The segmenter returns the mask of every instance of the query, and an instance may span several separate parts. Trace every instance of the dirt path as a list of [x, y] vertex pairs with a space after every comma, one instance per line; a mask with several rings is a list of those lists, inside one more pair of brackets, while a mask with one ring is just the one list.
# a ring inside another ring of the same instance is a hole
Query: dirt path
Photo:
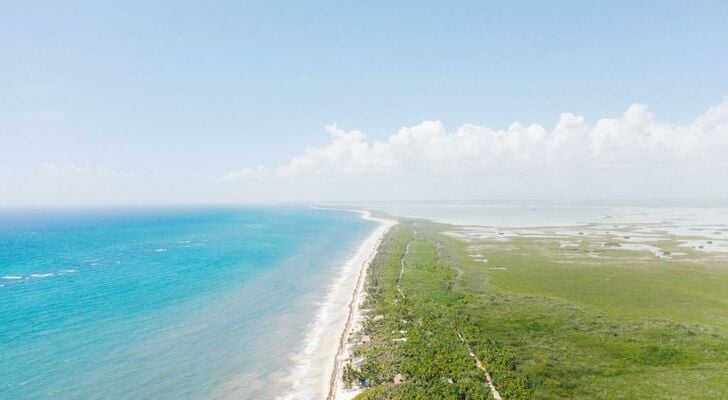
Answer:
[[409, 252], [411, 241], [407, 243], [406, 247], [405, 252], [401, 258], [400, 261], [401, 267], [396, 286], [398, 291], [402, 298], [406, 297], [402, 291], [400, 286], [400, 282], [403, 275], [405, 263], [404, 260], [407, 255]]
[[[456, 332], [460, 340], [466, 347], [471, 357], [475, 360], [477, 368], [483, 371], [487, 383], [489, 387], [494, 400], [503, 400], [492, 381], [491, 376], [484, 366], [480, 359], [475, 354], [459, 332]], [[404, 260], [409, 253], [411, 241], [406, 244], [405, 252], [400, 260], [400, 271], [396, 286], [398, 291], [402, 298], [406, 298], [400, 287], [400, 282], [403, 275], [405, 263]]]
[[[466, 347], [471, 357], [475, 360], [477, 368], [483, 371], [486, 381], [489, 387], [494, 400], [503, 400], [492, 381], [491, 376], [484, 366], [480, 359], [475, 354], [459, 332], [456, 332], [460, 340]], [[400, 284], [404, 271], [405, 263], [404, 259], [409, 254], [411, 241], [408, 241], [405, 251], [400, 260], [400, 270], [396, 286], [398, 292], [403, 299], [406, 297], [401, 289]], [[332, 400], [334, 397], [336, 382], [336, 375], [333, 375], [327, 400]], [[343, 346], [344, 340], [344, 335], [342, 335], [340, 346]], [[347, 327], [351, 322], [347, 321]], [[358, 283], [356, 287], [360, 287]], [[353, 307], [352, 303], [349, 307]], [[359, 279], [362, 279], [361, 274]]]
[[457, 334], [461, 342], [465, 345], [468, 350], [471, 357], [475, 360], [477, 368], [484, 372], [484, 374], [494, 400], [503, 400], [492, 381], [492, 379], [490, 375], [487, 371], [478, 357], [474, 353], [470, 347], [465, 341], [461, 334], [458, 332]]

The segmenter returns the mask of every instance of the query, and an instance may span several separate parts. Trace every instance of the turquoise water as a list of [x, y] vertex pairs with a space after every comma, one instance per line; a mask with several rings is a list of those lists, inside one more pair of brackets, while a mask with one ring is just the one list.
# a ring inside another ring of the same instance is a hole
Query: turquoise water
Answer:
[[0, 211], [0, 396], [4, 399], [219, 399], [270, 398], [286, 389], [285, 373], [290, 357], [303, 346], [306, 332], [338, 266], [346, 261], [375, 226], [352, 212], [274, 207], [270, 208], [199, 208], [112, 210]]

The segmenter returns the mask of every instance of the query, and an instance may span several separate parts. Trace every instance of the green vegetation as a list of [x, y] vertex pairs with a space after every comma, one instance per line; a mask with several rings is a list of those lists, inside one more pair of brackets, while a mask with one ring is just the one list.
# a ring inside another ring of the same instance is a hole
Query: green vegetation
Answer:
[[[686, 257], [665, 260], [646, 252], [621, 250], [614, 245], [618, 240], [582, 236], [574, 248], [564, 249], [554, 237], [477, 238], [457, 239], [444, 233], [456, 228], [432, 223], [405, 221], [390, 232], [369, 272], [367, 305], [370, 315], [358, 337], [354, 360], [345, 376], [352, 384], [364, 378], [369, 386], [357, 399], [478, 399], [491, 398], [484, 376], [468, 353], [470, 347], [491, 374], [493, 382], [504, 399], [555, 399], [559, 398], [604, 399], [714, 399], [725, 398], [728, 391], [728, 270], [725, 258], [677, 247], [676, 241], [662, 240], [658, 247], [676, 254], [686, 252]], [[487, 263], [475, 261], [473, 248], [488, 259]], [[399, 373], [404, 383], [393, 382]], [[401, 259], [405, 267], [400, 281]]]
[[[351, 382], [364, 378], [371, 387], [357, 399], [489, 399], [491, 395], [484, 376], [469, 353], [467, 344], [462, 342], [459, 335], [468, 340], [482, 336], [477, 327], [468, 322], [462, 311], [472, 299], [465, 293], [452, 288], [459, 279], [458, 274], [438, 253], [438, 244], [416, 231], [415, 224], [402, 224], [395, 227], [382, 244], [379, 254], [370, 269], [368, 279], [368, 299], [365, 307], [371, 310], [360, 336], [371, 339], [359, 345], [355, 352], [355, 358], [364, 357], [353, 375], [351, 366], [346, 376]], [[490, 352], [489, 364], [510, 378], [513, 357], [503, 352]], [[502, 394], [514, 399], [527, 398], [527, 392], [519, 376], [513, 376], [503, 388], [499, 388]], [[393, 381], [399, 373], [404, 382], [398, 384]], [[399, 277], [402, 260], [405, 266], [401, 281]], [[397, 289], [399, 282], [402, 293]]]

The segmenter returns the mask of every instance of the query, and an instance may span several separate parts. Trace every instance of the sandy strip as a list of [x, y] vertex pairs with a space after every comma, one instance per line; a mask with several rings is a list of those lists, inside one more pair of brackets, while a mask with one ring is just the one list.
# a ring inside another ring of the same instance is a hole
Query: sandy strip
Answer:
[[358, 210], [364, 219], [378, 222], [379, 226], [363, 242], [353, 257], [345, 263], [334, 283], [330, 286], [325, 300], [321, 305], [312, 328], [308, 333], [304, 350], [293, 358], [295, 365], [290, 376], [291, 388], [288, 392], [275, 398], [280, 400], [331, 399], [345, 399], [354, 397], [357, 393], [350, 390], [343, 390], [339, 384], [344, 363], [350, 356], [351, 348], [347, 344], [349, 335], [359, 328], [362, 317], [359, 311], [359, 307], [365, 296], [364, 287], [366, 272], [384, 236], [397, 221], [387, 219], [375, 218], [368, 212]]

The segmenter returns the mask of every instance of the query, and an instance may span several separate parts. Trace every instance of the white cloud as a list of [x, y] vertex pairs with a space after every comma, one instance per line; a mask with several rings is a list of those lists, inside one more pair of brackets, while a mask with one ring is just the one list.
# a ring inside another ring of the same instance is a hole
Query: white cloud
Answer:
[[275, 176], [280, 178], [293, 177], [303, 175], [342, 175], [347, 176], [377, 173], [396, 166], [390, 163], [395, 162], [379, 142], [372, 145], [366, 142], [365, 137], [360, 131], [345, 131], [338, 129], [334, 124], [326, 127], [332, 138], [332, 142], [328, 145], [323, 147], [307, 147], [303, 154], [295, 157], [287, 164], [277, 167]]
[[468, 124], [448, 132], [440, 121], [426, 121], [411, 127], [404, 127], [383, 141], [368, 141], [361, 131], [345, 131], [333, 125], [326, 128], [331, 136], [331, 143], [320, 147], [309, 147], [286, 163], [273, 169], [273, 174], [262, 173], [263, 168], [245, 169], [225, 175], [230, 177], [253, 178], [359, 177], [398, 178], [413, 176], [446, 176], [516, 174], [530, 172], [599, 171], [650, 170], [692, 167], [715, 169], [728, 168], [728, 97], [723, 102], [702, 114], [690, 125], [682, 126], [657, 121], [644, 105], [634, 104], [619, 117], [601, 119], [589, 125], [583, 117], [568, 113], [561, 114], [555, 127], [550, 129], [538, 124], [526, 126], [516, 122], [504, 131]]
[[94, 165], [50, 163], [38, 165], [0, 165], [0, 205], [171, 203], [187, 202], [408, 200], [550, 198], [573, 199], [644, 198], [728, 198], [728, 101], [727, 97], [723, 102], [709, 109], [688, 124], [672, 124], [658, 120], [644, 105], [634, 104], [620, 116], [589, 122], [579, 115], [563, 113], [553, 127], [515, 123], [502, 130], [467, 124], [450, 131], [439, 121], [428, 121], [401, 129], [382, 140], [370, 140], [360, 131], [346, 131], [334, 125], [326, 127], [331, 140], [323, 146], [309, 146], [282, 164], [242, 168], [215, 175], [186, 175], [181, 170], [168, 173], [153, 170], [131, 173]]

